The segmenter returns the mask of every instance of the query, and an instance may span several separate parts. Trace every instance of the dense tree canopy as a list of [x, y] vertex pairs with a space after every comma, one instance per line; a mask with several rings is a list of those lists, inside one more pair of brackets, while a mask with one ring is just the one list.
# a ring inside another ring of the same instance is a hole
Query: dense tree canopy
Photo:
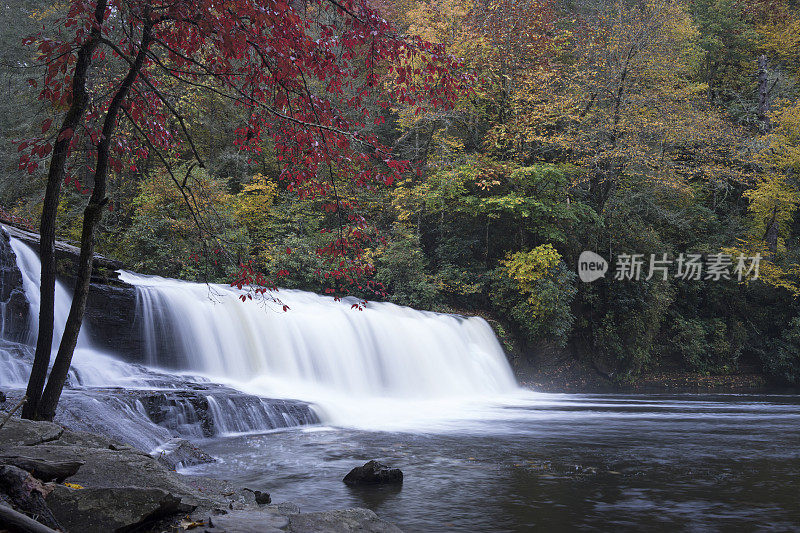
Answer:
[[[8, 212], [37, 221], [42, 209], [45, 167], [59, 139], [68, 141], [67, 187], [60, 193], [56, 230], [63, 237], [79, 240], [87, 190], [94, 191], [92, 151], [115, 93], [150, 33], [139, 73], [122, 103], [111, 151], [106, 210], [96, 236], [98, 250], [143, 271], [187, 278], [283, 286], [387, 300], [434, 310], [480, 314], [489, 317], [509, 349], [521, 361], [558, 349], [622, 383], [659, 368], [723, 374], [754, 368], [782, 383], [797, 383], [800, 358], [795, 348], [800, 310], [799, 228], [800, 112], [797, 85], [800, 74], [800, 14], [794, 0], [505, 1], [501, 0], [174, 2], [114, 1], [104, 12], [92, 64], [87, 107], [79, 127], [57, 129], [68, 103], [77, 51], [93, 29], [94, 3], [75, 2], [67, 11], [19, 1], [27, 28], [3, 39], [18, 39], [45, 23], [31, 48], [10, 44], [4, 49], [5, 79], [15, 96], [4, 102], [2, 203]], [[677, 277], [677, 259], [688, 254], [731, 255], [730, 279]], [[583, 250], [593, 250], [612, 263], [606, 277], [585, 284], [574, 273]], [[615, 260], [625, 254], [643, 254], [643, 274], [638, 281], [614, 277]], [[739, 254], [762, 257], [758, 279], [738, 279], [733, 270]], [[647, 276], [651, 254], [672, 261], [669, 276]]]

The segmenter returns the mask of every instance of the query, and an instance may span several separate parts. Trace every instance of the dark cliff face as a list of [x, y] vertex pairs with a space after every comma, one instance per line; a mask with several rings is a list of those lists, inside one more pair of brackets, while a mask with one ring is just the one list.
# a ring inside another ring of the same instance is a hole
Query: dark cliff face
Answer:
[[84, 320], [88, 328], [92, 343], [100, 350], [113, 353], [130, 362], [145, 362], [144, 347], [139, 325], [136, 319], [136, 289], [132, 286], [118, 282], [114, 285], [91, 283]]
[[0, 231], [0, 308], [2, 308], [2, 338], [17, 342], [26, 342], [29, 337], [29, 303], [24, 293], [22, 276], [17, 266], [16, 257], [10, 245], [10, 239], [7, 233]]
[[[119, 281], [115, 271], [122, 267], [121, 263], [99, 256], [95, 256], [95, 270], [92, 279], [84, 320], [93, 343], [98, 349], [116, 354], [131, 362], [143, 362], [145, 358], [140, 328], [135, 319], [136, 311], [136, 288]], [[35, 342], [36, 332], [30, 332], [30, 306], [23, 289], [21, 273], [18, 268], [15, 255], [11, 247], [9, 234], [38, 250], [38, 235], [18, 228], [7, 227], [8, 233], [2, 230], [0, 240], [0, 306], [3, 310], [3, 323], [2, 338], [17, 342]], [[79, 248], [57, 241], [56, 252], [60, 281], [70, 289], [74, 281], [70, 276], [79, 253]]]

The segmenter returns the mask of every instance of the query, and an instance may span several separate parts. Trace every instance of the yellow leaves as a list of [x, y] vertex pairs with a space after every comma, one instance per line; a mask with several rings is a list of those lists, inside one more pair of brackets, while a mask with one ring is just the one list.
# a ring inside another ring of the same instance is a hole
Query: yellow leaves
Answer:
[[784, 289], [795, 297], [800, 296], [800, 265], [793, 263], [782, 264], [777, 254], [772, 254], [763, 241], [756, 237], [752, 237], [748, 239], [740, 239], [736, 246], [723, 248], [722, 252], [735, 258], [741, 254], [747, 257], [760, 256], [757, 281], [745, 276], [740, 283], [749, 284], [756, 282], [763, 283], [772, 287]]
[[265, 176], [258, 174], [253, 177], [251, 182], [243, 186], [242, 190], [237, 197], [235, 209], [236, 215], [242, 222], [249, 226], [256, 225], [266, 217], [273, 205], [277, 192], [277, 184], [268, 180]]
[[761, 37], [759, 44], [761, 48], [771, 58], [777, 59], [790, 65], [796, 69], [800, 68], [800, 16], [795, 9], [788, 6], [777, 6], [778, 11], [769, 17], [765, 17], [756, 28]]
[[430, 186], [426, 182], [415, 186], [412, 181], [408, 179], [398, 183], [396, 187], [391, 191], [392, 199], [392, 205], [397, 213], [397, 220], [402, 223], [407, 223], [411, 222], [413, 217], [423, 209], [425, 197], [430, 190]]
[[500, 261], [501, 267], [506, 271], [507, 275], [517, 283], [521, 294], [528, 296], [527, 300], [533, 309], [536, 316], [543, 311], [543, 303], [539, 300], [535, 286], [536, 282], [552, 275], [554, 270], [562, 260], [561, 256], [553, 246], [548, 243], [535, 248], [528, 252], [517, 252]]
[[68, 10], [69, 2], [56, 2], [41, 11], [37, 10], [32, 10], [29, 15], [29, 18], [39, 21], [49, 18], [57, 16]]
[[187, 530], [191, 530], [206, 525], [205, 521], [194, 521], [188, 518], [181, 519], [180, 525], [181, 529]]
[[549, 275], [551, 269], [557, 265], [561, 259], [561, 256], [552, 245], [548, 243], [535, 248], [528, 252], [516, 252], [500, 262], [502, 266], [506, 269], [510, 277], [516, 280], [523, 287], [529, 286], [533, 283]]
[[779, 109], [774, 112], [771, 118], [774, 127], [771, 133], [767, 138], [769, 149], [762, 152], [760, 160], [767, 168], [772, 168], [778, 171], [785, 171], [800, 172], [800, 102], [778, 102]]
[[78, 490], [83, 489], [84, 487], [78, 484], [66, 482], [64, 482], [63, 485], [71, 489]]

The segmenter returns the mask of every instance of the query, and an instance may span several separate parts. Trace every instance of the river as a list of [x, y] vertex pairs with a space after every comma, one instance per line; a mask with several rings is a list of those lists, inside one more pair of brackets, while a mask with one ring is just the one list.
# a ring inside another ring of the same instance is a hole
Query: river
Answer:
[[[240, 302], [243, 293], [226, 285], [207, 285], [123, 272], [119, 277], [136, 288], [136, 329], [146, 344], [145, 367], [94, 348], [90, 330], [81, 333], [63, 406], [73, 424], [108, 434], [148, 451], [177, 434], [197, 442], [219, 461], [187, 468], [183, 473], [217, 477], [272, 494], [274, 501], [294, 501], [305, 511], [365, 506], [408, 531], [548, 531], [565, 530], [664, 531], [689, 530], [800, 531], [800, 395], [565, 395], [540, 393], [518, 388], [501, 346], [483, 319], [425, 312], [371, 301], [362, 312], [327, 297], [296, 291], [279, 291], [279, 301]], [[405, 471], [403, 486], [351, 489], [340, 481], [351, 468], [374, 458]], [[39, 258], [29, 246], [11, 238], [25, 293], [30, 303], [30, 344], [38, 314]], [[21, 392], [27, 378], [32, 346], [0, 349], [0, 386]], [[71, 301], [66, 287], [56, 285], [56, 339], [60, 334]], [[270, 398], [303, 400], [303, 405], [263, 404]], [[225, 433], [230, 427], [259, 429], [246, 434]], [[308, 425], [266, 432], [262, 429], [303, 423]]]
[[[558, 530], [611, 531], [797, 531], [800, 527], [800, 398], [795, 395], [568, 395], [530, 393], [526, 399], [486, 408], [482, 419], [444, 421], [419, 431], [368, 431], [328, 426], [213, 439], [203, 444], [221, 462], [190, 468], [187, 473], [219, 476], [271, 494], [274, 501], [296, 501], [305, 511], [364, 506], [407, 531], [553, 531]], [[403, 487], [353, 489], [340, 482], [351, 467], [375, 458], [405, 471]]]

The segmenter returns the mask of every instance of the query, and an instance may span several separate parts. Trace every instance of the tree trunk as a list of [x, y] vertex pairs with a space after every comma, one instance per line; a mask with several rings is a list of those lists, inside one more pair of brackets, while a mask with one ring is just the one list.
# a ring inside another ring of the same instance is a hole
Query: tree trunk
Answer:
[[777, 209], [773, 208], [772, 215], [770, 220], [766, 225], [764, 240], [771, 255], [773, 256], [777, 253], [777, 249], [779, 233], [779, 229], [777, 221]]
[[108, 199], [106, 195], [106, 186], [109, 163], [111, 141], [116, 128], [117, 118], [123, 102], [140, 72], [152, 39], [152, 26], [146, 19], [138, 53], [127, 74], [121, 83], [108, 108], [97, 150], [97, 163], [94, 175], [94, 187], [84, 214], [79, 261], [72, 302], [64, 332], [55, 361], [40, 401], [39, 414], [42, 419], [49, 420], [53, 419], [66, 380], [84, 316], [92, 272], [94, 252], [94, 233]]
[[770, 104], [769, 97], [767, 63], [767, 56], [762, 54], [758, 60], [758, 119], [762, 127], [762, 131], [766, 132], [770, 130], [769, 111]]
[[38, 418], [38, 408], [49, 365], [53, 339], [56, 270], [55, 259], [55, 227], [61, 184], [64, 179], [66, 162], [72, 137], [88, 106], [89, 101], [86, 89], [88, 71], [91, 65], [92, 55], [99, 42], [106, 6], [106, 0], [99, 0], [95, 10], [95, 18], [97, 25], [92, 28], [89, 38], [80, 47], [73, 76], [71, 105], [65, 116], [54, 146], [49, 168], [40, 227], [40, 250], [41, 272], [39, 323], [36, 350], [26, 393], [28, 400], [22, 411], [22, 418], [33, 419]]

